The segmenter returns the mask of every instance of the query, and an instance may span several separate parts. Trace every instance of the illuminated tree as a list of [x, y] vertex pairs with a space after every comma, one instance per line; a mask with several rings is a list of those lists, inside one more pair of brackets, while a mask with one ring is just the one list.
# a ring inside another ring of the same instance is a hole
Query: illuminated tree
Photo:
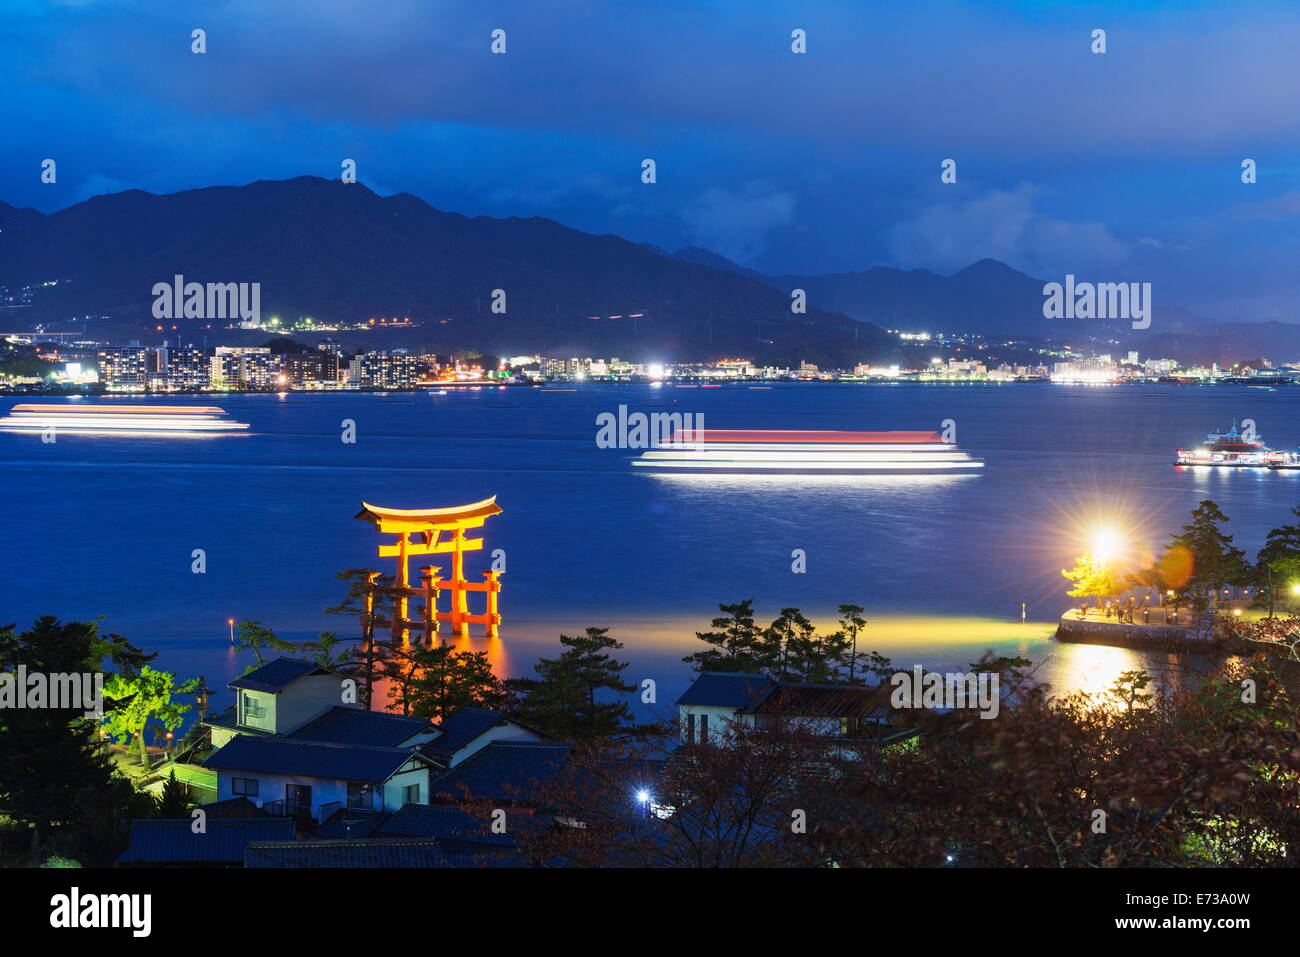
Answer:
[[1100, 601], [1118, 593], [1121, 587], [1118, 578], [1108, 563], [1095, 557], [1092, 553], [1086, 553], [1077, 557], [1074, 568], [1061, 570], [1061, 575], [1073, 584], [1067, 592], [1067, 596], [1085, 599], [1090, 596], [1095, 596]]
[[177, 687], [174, 674], [154, 669], [146, 665], [137, 675], [127, 676], [116, 674], [109, 676], [104, 687], [105, 698], [118, 704], [118, 709], [107, 715], [106, 724], [109, 735], [125, 740], [132, 734], [139, 741], [140, 764], [147, 769], [151, 766], [145, 736], [146, 725], [151, 718], [158, 720], [170, 731], [179, 727], [185, 713], [191, 710], [191, 705], [173, 701], [174, 694], [192, 694], [198, 686], [199, 679], [190, 679]]

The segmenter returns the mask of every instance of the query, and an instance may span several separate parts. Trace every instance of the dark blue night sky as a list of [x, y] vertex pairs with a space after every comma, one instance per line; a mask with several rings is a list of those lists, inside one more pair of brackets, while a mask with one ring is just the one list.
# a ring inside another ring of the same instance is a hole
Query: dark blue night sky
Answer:
[[[693, 242], [768, 273], [824, 273], [887, 265], [950, 272], [988, 255], [1039, 277], [1075, 273], [1160, 284], [1163, 299], [1219, 319], [1300, 320], [1296, 217], [1300, 215], [1300, 5], [1208, 3], [706, 2], [595, 0], [462, 3], [251, 0], [168, 2], [1, 0], [0, 59], [0, 200], [50, 212], [100, 193], [135, 188], [158, 192], [309, 174], [337, 176], [344, 157], [357, 160], [360, 180], [380, 193], [411, 192], [445, 210], [497, 216], [546, 216], [587, 231], [610, 232], [671, 250]], [[506, 29], [508, 54], [491, 55], [489, 33]], [[958, 183], [940, 183], [940, 162], [957, 159]], [[190, 53], [190, 31], [206, 29], [208, 53]], [[790, 53], [790, 32], [807, 30], [808, 53]], [[57, 160], [58, 183], [40, 183], [40, 162]], [[1240, 182], [1244, 158], [1258, 161], [1259, 183]], [[641, 160], [658, 163], [658, 183], [640, 183]], [[1108, 52], [1092, 54], [1090, 33], [1106, 29]]]

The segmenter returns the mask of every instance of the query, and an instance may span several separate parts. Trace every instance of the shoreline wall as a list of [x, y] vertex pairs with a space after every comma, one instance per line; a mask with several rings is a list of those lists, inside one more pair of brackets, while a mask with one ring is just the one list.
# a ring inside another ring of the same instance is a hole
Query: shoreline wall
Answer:
[[1134, 648], [1204, 652], [1211, 649], [1215, 643], [1187, 626], [1156, 626], [1121, 623], [1103, 618], [1096, 620], [1081, 620], [1071, 617], [1062, 617], [1057, 625], [1056, 638], [1064, 642], [1099, 644]]

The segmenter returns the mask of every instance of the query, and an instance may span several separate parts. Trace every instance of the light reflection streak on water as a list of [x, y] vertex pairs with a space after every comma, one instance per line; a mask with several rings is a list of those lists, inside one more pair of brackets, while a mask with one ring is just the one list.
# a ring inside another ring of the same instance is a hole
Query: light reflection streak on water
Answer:
[[759, 492], [780, 490], [835, 489], [889, 490], [902, 487], [923, 488], [941, 488], [980, 478], [978, 474], [955, 475], [951, 474], [839, 475], [803, 474], [779, 475], [711, 473], [662, 473], [646, 471], [637, 473], [671, 485], [695, 486], [720, 491], [734, 491]]
[[[889, 659], [894, 670], [907, 671], [920, 663], [926, 670], [965, 671], [989, 651], [996, 656], [1020, 656], [1033, 662], [1028, 670], [1036, 682], [1047, 684], [1057, 697], [1079, 691], [1098, 696], [1108, 691], [1125, 671], [1147, 670], [1160, 684], [1177, 680], [1189, 667], [1182, 656], [1117, 647], [1058, 642], [1053, 638], [1056, 622], [1032, 621], [1023, 623], [990, 618], [947, 616], [874, 615], [867, 609], [868, 624], [858, 641], [859, 656], [875, 650]], [[610, 627], [610, 634], [626, 644], [618, 658], [632, 661], [648, 675], [662, 675], [661, 668], [702, 647], [693, 633], [708, 629], [705, 621], [684, 618], [668, 621], [623, 620], [605, 617], [593, 624]], [[563, 627], [538, 624], [506, 634], [503, 642], [524, 659], [538, 653], [552, 657], [558, 648], [556, 639]], [[834, 611], [811, 613], [805, 609], [820, 634], [838, 627]], [[768, 621], [761, 612], [756, 618], [760, 628]]]

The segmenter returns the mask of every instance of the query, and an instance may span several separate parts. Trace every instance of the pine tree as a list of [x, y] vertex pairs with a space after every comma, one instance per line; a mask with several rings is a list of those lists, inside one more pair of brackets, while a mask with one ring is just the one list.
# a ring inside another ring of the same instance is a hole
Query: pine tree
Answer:
[[779, 680], [791, 680], [802, 676], [804, 672], [818, 669], [814, 647], [814, 625], [796, 608], [784, 608], [762, 634], [761, 645], [768, 660], [772, 674]]
[[263, 650], [296, 653], [299, 648], [295, 642], [279, 638], [276, 633], [258, 621], [245, 619], [236, 626], [234, 646], [235, 651], [253, 650], [257, 665], [249, 666], [250, 671], [267, 663], [267, 657], [263, 657]]
[[324, 613], [358, 618], [360, 633], [355, 645], [337, 657], [334, 667], [359, 678], [363, 703], [367, 708], [371, 704], [375, 682], [388, 669], [395, 667], [393, 657], [396, 651], [390, 638], [385, 638], [383, 627], [390, 624], [398, 596], [393, 576], [380, 574], [377, 570], [352, 568], [336, 573], [335, 578], [347, 584], [343, 600], [337, 605], [326, 608]]
[[1208, 601], [1208, 591], [1224, 584], [1239, 585], [1249, 577], [1249, 566], [1242, 551], [1232, 546], [1233, 537], [1224, 533], [1222, 527], [1229, 519], [1212, 500], [1203, 500], [1191, 514], [1192, 522], [1184, 526], [1180, 534], [1173, 536], [1166, 554], [1182, 550], [1191, 558], [1191, 573], [1179, 590], [1191, 590], [1195, 607], [1204, 608]]
[[862, 617], [863, 607], [851, 604], [840, 604], [837, 609], [840, 615], [840, 632], [845, 642], [841, 646], [839, 670], [843, 669], [842, 659], [845, 649], [848, 654], [848, 662], [847, 673], [844, 677], [848, 684], [864, 684], [867, 675], [874, 675], [879, 678], [885, 678], [894, 673], [890, 659], [873, 650], [861, 656], [858, 651], [858, 641], [868, 622]]
[[[1257, 555], [1258, 562], [1262, 564], [1284, 557], [1300, 556], [1300, 520], [1295, 524], [1283, 525], [1270, 530], [1263, 545]], [[1300, 506], [1293, 506], [1290, 510], [1293, 517], [1300, 519]]]
[[442, 721], [464, 707], [501, 708], [507, 697], [502, 683], [493, 672], [486, 652], [458, 651], [447, 645], [436, 645], [431, 647], [410, 649], [401, 656], [403, 663], [403, 680], [390, 685], [390, 699], [401, 705], [402, 713]]
[[183, 786], [176, 781], [174, 768], [164, 782], [164, 786], [157, 798], [156, 817], [166, 819], [175, 819], [189, 817], [191, 803]]
[[628, 665], [613, 658], [608, 652], [622, 649], [622, 643], [608, 636], [608, 628], [589, 628], [580, 636], [560, 636], [560, 642], [568, 649], [556, 658], [539, 660], [534, 667], [539, 678], [511, 683], [513, 687], [528, 691], [517, 712], [521, 720], [563, 739], [589, 741], [616, 734], [632, 717], [627, 705], [623, 700], [600, 700], [601, 692], [623, 694], [636, 690], [622, 681], [621, 675]]
[[752, 599], [734, 604], [720, 604], [719, 609], [726, 614], [711, 620], [712, 632], [696, 632], [696, 637], [710, 645], [707, 649], [685, 656], [682, 660], [693, 665], [697, 671], [714, 671], [736, 673], [759, 673], [771, 663], [761, 648], [761, 631], [755, 624]]
[[[134, 793], [128, 782], [117, 779], [97, 734], [97, 721], [85, 718], [85, 708], [0, 709], [0, 815], [19, 827], [30, 828], [32, 849], [38, 848], [57, 830], [67, 839], [96, 826], [130, 802]], [[106, 659], [130, 674], [153, 658], [120, 636], [100, 633], [95, 622], [62, 622], [50, 615], [37, 619], [30, 630], [17, 634], [12, 626], [0, 628], [0, 672], [13, 673], [22, 664], [31, 672], [75, 674], [100, 671]], [[115, 779], [126, 788], [114, 787]]]
[[[1267, 607], [1270, 618], [1274, 614], [1277, 595], [1286, 591], [1288, 587], [1300, 580], [1300, 523], [1278, 526], [1268, 532], [1265, 543], [1258, 552], [1254, 578], [1255, 584], [1266, 588], [1268, 593]], [[1300, 507], [1291, 507], [1291, 514], [1300, 520]]]

